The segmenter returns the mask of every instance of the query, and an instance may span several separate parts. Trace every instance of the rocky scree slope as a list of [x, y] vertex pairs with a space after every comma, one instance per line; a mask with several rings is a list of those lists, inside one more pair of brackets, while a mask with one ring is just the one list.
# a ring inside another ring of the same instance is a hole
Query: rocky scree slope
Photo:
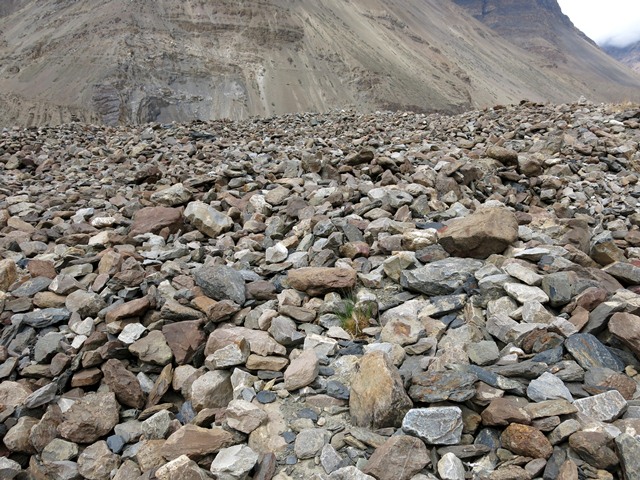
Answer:
[[115, 128], [75, 123], [54, 128], [4, 129], [0, 135], [0, 460], [1, 478], [66, 479], [389, 479], [637, 479], [640, 469], [640, 360], [640, 151], [640, 109], [580, 104], [551, 106], [528, 103], [448, 117], [407, 113], [293, 115], [241, 122], [222, 121]]
[[618, 47], [611, 45], [604, 46], [603, 49], [610, 55], [631, 68], [640, 73], [640, 40], [639, 42], [633, 43], [625, 47]]
[[324, 111], [349, 106], [365, 112], [383, 109], [450, 113], [527, 99], [535, 101], [570, 102], [583, 95], [594, 101], [639, 100], [640, 78], [601, 52], [568, 22], [554, 2], [491, 2], [490, 13], [476, 20], [474, 2], [460, 2], [469, 8], [461, 8], [452, 1], [420, 0], [344, 0], [188, 1], [161, 0], [149, 1], [110, 0], [96, 3], [85, 0], [11, 0], [0, 7], [0, 126], [59, 124], [74, 119], [108, 124], [180, 121], [219, 118], [237, 119], [300, 111]]

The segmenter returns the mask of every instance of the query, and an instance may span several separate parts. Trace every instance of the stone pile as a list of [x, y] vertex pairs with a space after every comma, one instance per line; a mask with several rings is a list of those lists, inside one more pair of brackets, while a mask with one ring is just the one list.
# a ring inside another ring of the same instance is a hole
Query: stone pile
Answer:
[[119, 128], [72, 124], [54, 128], [6, 129], [0, 135], [0, 475], [1, 479], [65, 479], [381, 480], [640, 479], [640, 183], [640, 108], [583, 104], [553, 106], [525, 103], [450, 117], [404, 113], [296, 115], [234, 123], [225, 121]]

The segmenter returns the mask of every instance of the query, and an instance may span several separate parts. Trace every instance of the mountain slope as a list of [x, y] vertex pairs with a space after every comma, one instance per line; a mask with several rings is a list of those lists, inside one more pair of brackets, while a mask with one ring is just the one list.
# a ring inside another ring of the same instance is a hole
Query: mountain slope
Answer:
[[631, 68], [640, 74], [640, 40], [625, 47], [618, 47], [611, 45], [606, 45], [602, 47], [604, 51], [617, 60]]
[[[526, 99], [541, 101], [573, 101], [583, 94], [596, 101], [612, 101], [640, 96], [640, 77], [633, 76], [574, 32], [559, 34], [573, 50], [560, 53], [570, 57], [579, 45], [586, 57], [577, 76], [570, 68], [551, 67], [543, 51], [522, 49], [449, 0], [254, 0], [183, 0], [104, 0], [10, 0], [0, 12], [0, 125], [58, 123], [77, 117], [82, 120], [110, 123], [232, 118], [300, 111], [323, 111], [351, 106], [362, 110], [401, 109], [450, 112]], [[602, 72], [609, 72], [614, 85], [606, 84]]]

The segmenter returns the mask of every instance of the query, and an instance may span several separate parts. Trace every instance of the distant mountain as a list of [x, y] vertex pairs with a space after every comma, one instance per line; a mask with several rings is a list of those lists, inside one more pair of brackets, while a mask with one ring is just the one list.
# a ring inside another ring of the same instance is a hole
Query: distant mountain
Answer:
[[614, 58], [636, 71], [640, 73], [640, 40], [625, 47], [616, 47], [611, 45], [602, 47], [604, 51]]
[[555, 0], [241, 0], [102, 0], [1, 0], [0, 5], [0, 126], [67, 122], [71, 118], [108, 124], [219, 118], [237, 118], [300, 111], [323, 111], [351, 106], [361, 110], [395, 109], [450, 112], [524, 100], [570, 102], [583, 95], [595, 101], [640, 100], [640, 77], [608, 57], [574, 27], [561, 12]]

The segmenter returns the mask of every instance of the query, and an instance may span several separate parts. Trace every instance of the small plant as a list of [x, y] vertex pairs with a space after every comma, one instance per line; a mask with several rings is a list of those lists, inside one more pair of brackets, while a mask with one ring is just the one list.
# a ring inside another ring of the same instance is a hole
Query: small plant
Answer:
[[376, 303], [372, 301], [360, 302], [356, 302], [352, 296], [348, 296], [342, 300], [342, 308], [336, 313], [340, 319], [342, 328], [354, 338], [360, 338], [364, 336], [363, 330], [370, 326], [377, 312]]

